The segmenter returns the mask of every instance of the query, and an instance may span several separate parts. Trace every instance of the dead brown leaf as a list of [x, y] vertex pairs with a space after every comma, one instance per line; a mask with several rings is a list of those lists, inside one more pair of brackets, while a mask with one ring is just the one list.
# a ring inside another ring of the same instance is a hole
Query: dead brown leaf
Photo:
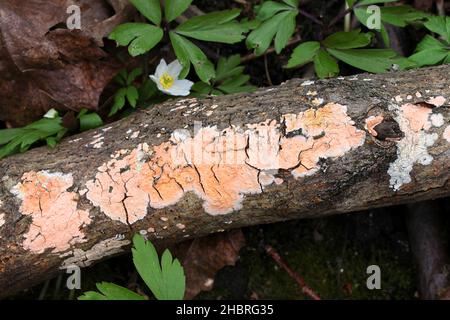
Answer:
[[[123, 0], [80, 0], [76, 1], [64, 0], [53, 0], [49, 1], [37, 0], [24, 1], [20, 0], [0, 1], [0, 120], [6, 121], [15, 126], [23, 125], [40, 117], [49, 109], [70, 110], [78, 111], [83, 108], [97, 110], [101, 93], [122, 66], [114, 57], [102, 50], [103, 40], [114, 26], [129, 19], [134, 11], [130, 5]], [[81, 30], [69, 30], [65, 28], [65, 23], [69, 15], [66, 11], [71, 4], [79, 5], [81, 10]]]
[[191, 241], [183, 242], [173, 249], [175, 255], [181, 262], [184, 268], [186, 277], [186, 288], [185, 299], [192, 299], [202, 291], [208, 291], [213, 288], [214, 280], [216, 273], [225, 266], [235, 265], [238, 258], [240, 249], [245, 245], [245, 238], [241, 230], [240, 229], [227, 232], [213, 234], [206, 237], [195, 239]]

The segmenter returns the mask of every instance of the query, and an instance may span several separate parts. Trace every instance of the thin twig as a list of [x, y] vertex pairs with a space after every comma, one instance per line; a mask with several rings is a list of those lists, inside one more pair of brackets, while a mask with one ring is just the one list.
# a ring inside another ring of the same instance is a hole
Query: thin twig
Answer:
[[323, 26], [323, 22], [311, 14], [303, 10], [298, 9], [299, 14], [309, 19], [315, 23], [320, 25]]
[[313, 291], [306, 283], [304, 279], [287, 264], [280, 256], [272, 246], [268, 245], [265, 248], [267, 253], [271, 256], [274, 261], [289, 274], [289, 276], [295, 280], [301, 289], [303, 293], [309, 297], [314, 300], [321, 300], [320, 296]]
[[273, 85], [270, 75], [268, 68], [267, 54], [264, 54], [264, 64], [266, 77], [270, 86], [274, 86]]
[[343, 18], [352, 12], [355, 7], [356, 9], [356, 5], [354, 6], [349, 8], [341, 11], [341, 13], [339, 14], [333, 19], [331, 21], [328, 25], [328, 29], [333, 26], [337, 23]]

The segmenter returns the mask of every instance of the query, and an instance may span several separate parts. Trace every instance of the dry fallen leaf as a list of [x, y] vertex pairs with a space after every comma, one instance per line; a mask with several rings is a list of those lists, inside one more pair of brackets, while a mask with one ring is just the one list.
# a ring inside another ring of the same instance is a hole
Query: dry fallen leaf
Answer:
[[173, 249], [175, 257], [179, 258], [185, 270], [186, 280], [186, 288], [185, 299], [192, 299], [202, 291], [208, 291], [213, 288], [214, 280], [216, 273], [224, 267], [234, 265], [238, 259], [240, 250], [245, 244], [245, 238], [241, 230], [239, 229], [228, 232], [219, 233], [181, 243]]
[[[15, 126], [23, 125], [39, 118], [48, 110], [52, 108], [77, 111], [83, 108], [97, 109], [101, 93], [122, 66], [114, 57], [100, 48], [103, 37], [107, 36], [113, 27], [129, 19], [133, 12], [132, 7], [123, 0], [80, 0], [76, 1], [62, 0], [45, 1], [41, 0], [11, 0], [0, 2], [0, 120], [6, 121]], [[81, 30], [67, 30], [65, 23], [69, 15], [66, 11], [71, 4], [79, 5], [81, 10]]]

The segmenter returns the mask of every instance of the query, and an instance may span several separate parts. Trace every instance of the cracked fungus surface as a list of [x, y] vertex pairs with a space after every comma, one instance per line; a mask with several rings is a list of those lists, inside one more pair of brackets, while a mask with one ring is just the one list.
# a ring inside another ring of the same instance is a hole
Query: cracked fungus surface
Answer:
[[319, 170], [319, 159], [337, 157], [364, 144], [365, 132], [354, 127], [354, 122], [346, 115], [347, 107], [331, 102], [318, 110], [312, 109], [296, 114], [286, 114], [281, 119], [281, 124], [275, 120], [269, 120], [256, 124], [249, 124], [242, 128], [235, 125], [219, 131], [216, 126], [200, 128], [192, 137], [187, 130], [175, 130], [170, 140], [150, 149], [144, 142], [131, 151], [119, 150], [111, 160], [99, 167], [95, 179], [88, 181], [86, 197], [103, 212], [112, 219], [131, 224], [145, 216], [149, 206], [157, 209], [175, 204], [188, 192], [192, 192], [203, 200], [203, 206], [206, 212], [212, 215], [226, 214], [241, 208], [244, 195], [261, 193], [265, 187], [273, 183], [280, 184], [282, 180], [274, 176], [277, 169], [290, 170], [294, 178], [310, 175]]
[[23, 243], [23, 248], [36, 253], [41, 253], [48, 248], [52, 248], [54, 252], [60, 252], [69, 249], [71, 244], [77, 243], [85, 241], [84, 233], [79, 229], [91, 222], [88, 211], [81, 210], [77, 209], [78, 194], [66, 191], [73, 185], [73, 179], [70, 174], [52, 173], [45, 171], [36, 172], [31, 171], [23, 174], [21, 181], [14, 187], [12, 191], [22, 202], [19, 210], [22, 214], [32, 216], [32, 221], [29, 230], [25, 235], [25, 239]]

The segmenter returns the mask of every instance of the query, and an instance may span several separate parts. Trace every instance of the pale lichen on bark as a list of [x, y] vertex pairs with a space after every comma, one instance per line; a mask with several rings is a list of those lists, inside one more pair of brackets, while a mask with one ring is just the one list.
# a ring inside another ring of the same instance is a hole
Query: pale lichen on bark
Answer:
[[[400, 106], [394, 105], [390, 106], [391, 111], [396, 112], [396, 119], [404, 136], [397, 144], [397, 158], [390, 166], [388, 170], [390, 177], [390, 185], [395, 190], [399, 190], [402, 186], [411, 182], [411, 176], [410, 174], [413, 169], [414, 164], [429, 165], [433, 162], [433, 158], [428, 152], [428, 148], [434, 145], [439, 137], [437, 133], [430, 133], [429, 131], [433, 126], [438, 127], [442, 125], [441, 120], [442, 115], [434, 112], [427, 104], [417, 104], [407, 103]], [[428, 104], [433, 104], [437, 106], [442, 106], [445, 102], [445, 98], [441, 97], [437, 97], [427, 101]]]
[[77, 248], [72, 251], [60, 256], [62, 257], [71, 256], [68, 258], [66, 258], [60, 268], [61, 269], [65, 269], [70, 266], [75, 265], [79, 267], [85, 267], [89, 266], [95, 262], [107, 256], [117, 254], [123, 251], [123, 247], [130, 244], [131, 242], [121, 237], [116, 237], [104, 240], [96, 244], [91, 248], [87, 251]]

